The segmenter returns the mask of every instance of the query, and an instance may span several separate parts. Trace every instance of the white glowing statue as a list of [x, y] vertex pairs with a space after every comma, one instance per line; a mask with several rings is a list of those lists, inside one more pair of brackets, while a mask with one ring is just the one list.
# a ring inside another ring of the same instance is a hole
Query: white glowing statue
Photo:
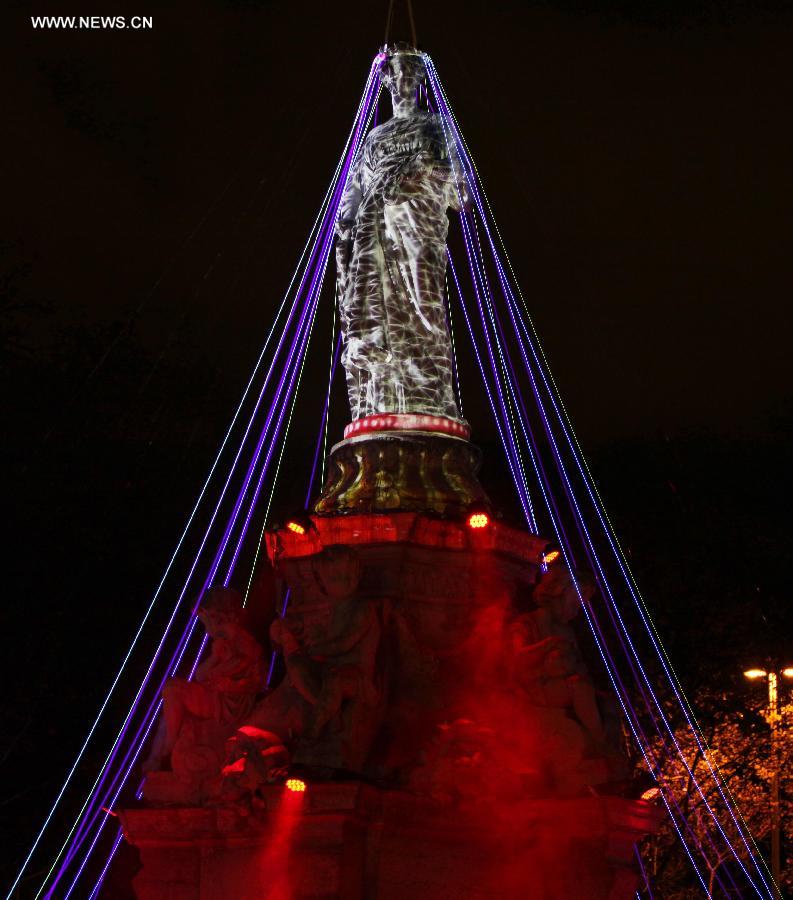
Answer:
[[447, 140], [440, 118], [418, 107], [417, 91], [426, 74], [423, 58], [417, 51], [401, 46], [385, 54], [379, 76], [391, 94], [394, 117], [370, 131], [352, 171], [342, 199], [337, 226], [337, 278], [349, 399], [353, 420], [379, 413], [418, 413], [460, 419], [453, 388], [452, 349], [444, 302], [448, 208], [459, 210], [461, 199], [467, 196], [460, 162]]

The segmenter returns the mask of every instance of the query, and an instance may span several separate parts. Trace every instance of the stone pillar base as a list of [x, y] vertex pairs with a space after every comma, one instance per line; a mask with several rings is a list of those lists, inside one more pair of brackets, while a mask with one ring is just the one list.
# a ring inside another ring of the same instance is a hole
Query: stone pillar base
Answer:
[[494, 809], [448, 809], [404, 792], [386, 791], [356, 783], [312, 784], [304, 795], [292, 794], [279, 785], [266, 789], [263, 809], [248, 817], [229, 810], [190, 808], [125, 810], [121, 815], [126, 839], [140, 850], [143, 867], [133, 883], [138, 900], [328, 900], [438, 900], [483, 900], [494, 897], [532, 900], [627, 900], [634, 897], [639, 881], [633, 849], [637, 840], [658, 827], [658, 811], [646, 803], [611, 797], [533, 800]]
[[472, 503], [488, 501], [477, 477], [482, 455], [474, 445], [459, 437], [422, 432], [392, 431], [354, 436], [336, 444], [329, 455], [327, 476], [321, 497], [314, 504], [314, 512], [321, 515], [399, 511], [431, 512], [448, 516], [462, 517]]

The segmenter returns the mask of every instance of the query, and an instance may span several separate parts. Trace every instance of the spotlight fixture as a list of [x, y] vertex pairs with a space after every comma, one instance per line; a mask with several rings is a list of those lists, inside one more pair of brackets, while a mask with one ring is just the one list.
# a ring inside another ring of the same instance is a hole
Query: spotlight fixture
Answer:
[[474, 503], [469, 506], [467, 513], [466, 523], [469, 528], [473, 530], [480, 530], [490, 526], [491, 518], [490, 512], [487, 506], [481, 503]]
[[316, 527], [313, 521], [306, 512], [300, 512], [289, 516], [284, 527], [294, 534], [300, 536], [304, 536], [310, 531], [316, 531]]
[[654, 777], [646, 771], [635, 776], [628, 785], [627, 796], [636, 799], [646, 802], [652, 802], [661, 796], [661, 791]]
[[543, 553], [543, 562], [546, 566], [551, 564], [560, 558], [561, 554], [559, 550], [552, 549], [554, 550], [548, 550]]
[[291, 778], [286, 781], [285, 785], [288, 791], [295, 793], [302, 793], [306, 791], [307, 787], [306, 783], [302, 779]]

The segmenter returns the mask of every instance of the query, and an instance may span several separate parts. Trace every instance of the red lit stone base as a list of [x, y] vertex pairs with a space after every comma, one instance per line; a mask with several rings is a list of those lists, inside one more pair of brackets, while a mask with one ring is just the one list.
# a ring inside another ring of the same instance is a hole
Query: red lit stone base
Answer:
[[383, 791], [356, 783], [310, 785], [306, 795], [291, 795], [281, 786], [267, 789], [264, 810], [248, 818], [224, 809], [188, 808], [127, 810], [121, 814], [126, 839], [140, 849], [143, 868], [133, 882], [138, 900], [288, 900], [329, 900], [336, 897], [345, 900], [483, 900], [493, 897], [537, 900], [630, 900], [639, 886], [633, 849], [636, 841], [658, 827], [658, 812], [646, 803], [599, 797], [527, 801], [503, 810], [445, 810], [411, 794]]

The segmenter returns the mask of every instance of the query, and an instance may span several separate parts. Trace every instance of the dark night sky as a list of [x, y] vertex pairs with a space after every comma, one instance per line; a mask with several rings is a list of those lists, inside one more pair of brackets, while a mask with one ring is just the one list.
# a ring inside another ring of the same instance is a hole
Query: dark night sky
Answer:
[[[793, 372], [788, 360], [789, 222], [793, 199], [793, 85], [789, 64], [793, 20], [760, 5], [693, 1], [688, 3], [500, 3], [482, 8], [448, 3], [416, 4], [420, 44], [433, 54], [476, 158], [564, 394], [584, 435], [594, 439], [688, 428], [749, 429], [789, 399]], [[291, 272], [346, 134], [371, 57], [382, 37], [384, 13], [377, 4], [279, 4], [228, 2], [137, 7], [107, 2], [101, 13], [152, 13], [154, 32], [33, 32], [26, 3], [6, 7], [4, 32], [15, 41], [6, 93], [4, 156], [10, 180], [4, 203], [12, 260], [31, 267], [22, 284], [25, 295], [48, 302], [54, 312], [36, 329], [123, 318], [143, 300], [138, 330], [154, 346], [166, 345], [175, 328], [188, 327], [199, 348], [222, 360], [230, 388], [241, 386]], [[49, 5], [46, 12], [77, 12]]]
[[[13, 295], [0, 323], [16, 357], [7, 368], [4, 469], [16, 539], [4, 577], [5, 684], [0, 741], [0, 833], [14, 833], [0, 864], [0, 885], [27, 848], [102, 697], [179, 533], [280, 301], [343, 146], [372, 58], [382, 41], [387, 3], [183, 2], [21, 3], [4, 3], [0, 30], [9, 47], [0, 54], [3, 177], [0, 276]], [[659, 606], [680, 589], [679, 547], [703, 609], [714, 609], [725, 585], [757, 606], [758, 646], [789, 633], [789, 448], [793, 410], [793, 367], [790, 363], [791, 213], [793, 206], [793, 16], [776, 4], [734, 0], [462, 3], [414, 1], [420, 46], [432, 54], [477, 162], [563, 396], [587, 451], [604, 452], [607, 494]], [[154, 15], [152, 31], [32, 31], [30, 13]], [[631, 442], [672, 435], [671, 450], [634, 452]], [[493, 437], [484, 410], [465, 409], [484, 444]], [[81, 334], [83, 359], [61, 358], [64, 335]], [[102, 360], [120, 323], [129, 323], [131, 339]], [[667, 641], [690, 639], [674, 618], [659, 624]], [[189, 359], [199, 360], [194, 395], [189, 391]], [[706, 435], [711, 444], [686, 444], [687, 435]], [[773, 430], [787, 420], [787, 445]], [[314, 412], [298, 428], [314, 431]]]

